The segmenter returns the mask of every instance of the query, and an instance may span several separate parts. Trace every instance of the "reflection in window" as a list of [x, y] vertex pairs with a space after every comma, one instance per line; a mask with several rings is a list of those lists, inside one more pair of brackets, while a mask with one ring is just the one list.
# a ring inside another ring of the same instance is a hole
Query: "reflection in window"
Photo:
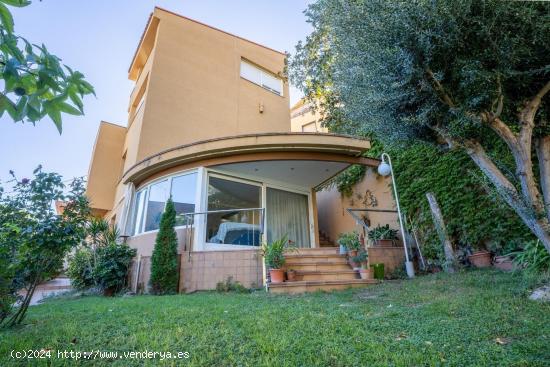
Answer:
[[274, 75], [269, 72], [262, 69], [243, 60], [241, 60], [241, 69], [240, 73], [241, 77], [258, 85], [278, 95], [283, 96], [283, 84], [282, 79]]
[[258, 186], [237, 182], [216, 177], [209, 177], [208, 196], [208, 211], [225, 210], [230, 210], [219, 213], [211, 213], [207, 215], [207, 225], [206, 234], [207, 242], [211, 243], [252, 246], [259, 246], [261, 237], [261, 220], [262, 218], [260, 210], [237, 210], [240, 209], [249, 209], [261, 207], [261, 188]]
[[159, 228], [161, 217], [164, 211], [165, 204], [168, 198], [169, 194], [169, 181], [165, 180], [157, 183], [150, 186], [149, 192], [148, 202], [145, 223], [145, 231], [149, 231], [156, 230]]
[[132, 221], [133, 235], [140, 233], [142, 228], [143, 220], [143, 214], [145, 202], [146, 190], [142, 190], [137, 193], [135, 201], [134, 210], [134, 215]]
[[195, 173], [185, 175], [172, 178], [172, 184], [171, 193], [176, 212], [176, 226], [180, 226], [193, 223], [193, 216], [185, 216], [184, 213], [193, 213], [195, 210], [195, 202], [196, 184], [197, 174]]

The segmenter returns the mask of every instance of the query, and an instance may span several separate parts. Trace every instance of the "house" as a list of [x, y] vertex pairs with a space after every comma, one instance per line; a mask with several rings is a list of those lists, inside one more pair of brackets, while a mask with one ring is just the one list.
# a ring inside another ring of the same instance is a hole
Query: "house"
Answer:
[[[316, 191], [329, 180], [354, 163], [376, 168], [380, 161], [361, 156], [370, 146], [369, 141], [334, 134], [291, 131], [288, 84], [284, 76], [285, 54], [163, 9], [155, 8], [148, 21], [128, 71], [129, 79], [136, 82], [128, 106], [127, 127], [105, 122], [100, 124], [89, 169], [87, 192], [95, 215], [118, 225], [130, 246], [139, 251], [131, 273], [132, 288], [147, 287], [150, 271], [150, 259], [165, 202], [171, 195], [176, 207], [180, 265], [180, 291], [215, 289], [216, 284], [230, 277], [248, 287], [265, 285], [266, 274], [259, 248], [262, 241], [272, 241], [286, 235], [301, 250], [287, 261], [303, 273], [301, 282], [271, 286], [272, 291], [300, 291], [314, 289], [330, 289], [364, 285], [370, 282], [359, 279], [333, 247], [320, 247], [334, 241], [338, 232], [360, 228], [346, 210], [348, 202], [342, 202], [334, 190]], [[364, 183], [381, 204], [393, 205], [388, 179], [377, 176], [372, 169]], [[396, 228], [396, 215], [385, 215], [370, 218], [371, 224], [389, 223]], [[331, 233], [330, 238], [320, 237], [319, 233]], [[392, 256], [395, 249], [383, 252]]]

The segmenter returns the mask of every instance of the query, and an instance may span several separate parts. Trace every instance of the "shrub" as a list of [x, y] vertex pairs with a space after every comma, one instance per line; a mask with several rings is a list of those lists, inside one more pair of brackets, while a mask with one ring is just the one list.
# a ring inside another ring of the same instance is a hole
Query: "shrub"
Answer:
[[245, 287], [238, 281], [233, 281], [233, 277], [229, 276], [226, 281], [218, 282], [216, 286], [216, 291], [222, 293], [232, 292], [241, 293], [247, 293], [250, 291]]
[[128, 272], [131, 262], [137, 251], [131, 248], [126, 244], [118, 244], [114, 242], [97, 249], [97, 264], [94, 274], [100, 287], [105, 290], [111, 290], [118, 292], [126, 286]]
[[514, 253], [514, 262], [524, 269], [528, 272], [535, 273], [542, 273], [550, 271], [550, 254], [546, 250], [544, 246], [538, 241], [531, 241], [527, 242], [522, 251]]
[[166, 208], [161, 218], [159, 231], [157, 235], [154, 249], [151, 260], [151, 275], [150, 282], [153, 294], [173, 294], [177, 292], [178, 286], [177, 242], [177, 235], [174, 228], [175, 224], [176, 212], [172, 199], [169, 198], [166, 205]]
[[83, 247], [76, 250], [75, 254], [70, 257], [67, 272], [67, 274], [71, 280], [71, 285], [75, 288], [81, 290], [91, 287], [95, 284], [94, 273], [93, 251], [88, 248]]

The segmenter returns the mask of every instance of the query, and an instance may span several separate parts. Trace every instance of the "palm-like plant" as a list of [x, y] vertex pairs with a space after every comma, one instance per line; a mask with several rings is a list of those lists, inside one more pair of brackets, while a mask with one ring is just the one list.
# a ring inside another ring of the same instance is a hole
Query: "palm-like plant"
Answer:
[[261, 251], [266, 263], [269, 269], [281, 269], [285, 263], [285, 259], [284, 255], [285, 251], [295, 251], [296, 247], [290, 244], [286, 235], [281, 238], [270, 243], [263, 243]]

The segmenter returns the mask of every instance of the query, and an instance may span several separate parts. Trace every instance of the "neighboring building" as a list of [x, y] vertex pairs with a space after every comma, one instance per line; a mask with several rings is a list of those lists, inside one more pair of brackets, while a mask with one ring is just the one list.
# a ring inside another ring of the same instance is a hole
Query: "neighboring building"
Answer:
[[296, 132], [328, 133], [328, 129], [321, 124], [322, 116], [318, 109], [314, 109], [311, 102], [306, 102], [302, 97], [291, 109], [291, 131]]
[[[171, 195], [177, 211], [177, 229], [181, 259], [180, 291], [190, 291], [215, 288], [216, 283], [231, 277], [247, 286], [260, 286], [266, 281], [259, 248], [261, 241], [271, 241], [287, 235], [309, 258], [297, 256], [293, 266], [300, 270], [300, 260], [309, 261], [320, 244], [316, 188], [353, 163], [376, 167], [379, 161], [361, 157], [361, 153], [370, 148], [368, 141], [332, 134], [293, 133], [290, 129], [288, 83], [283, 77], [285, 54], [165, 10], [154, 8], [129, 69], [129, 78], [137, 83], [130, 97], [127, 127], [101, 122], [89, 170], [87, 192], [95, 215], [118, 224], [130, 245], [139, 251], [132, 273], [132, 287], [147, 287], [151, 254], [166, 200]], [[315, 283], [317, 288], [338, 288], [368, 284], [344, 269], [352, 279], [346, 282], [328, 280]], [[393, 203], [386, 179], [374, 178], [370, 190], [377, 193], [381, 202]], [[312, 289], [305, 276], [322, 274], [313, 270], [294, 284], [273, 285], [272, 290], [295, 291]], [[340, 263], [333, 273], [339, 275]]]

